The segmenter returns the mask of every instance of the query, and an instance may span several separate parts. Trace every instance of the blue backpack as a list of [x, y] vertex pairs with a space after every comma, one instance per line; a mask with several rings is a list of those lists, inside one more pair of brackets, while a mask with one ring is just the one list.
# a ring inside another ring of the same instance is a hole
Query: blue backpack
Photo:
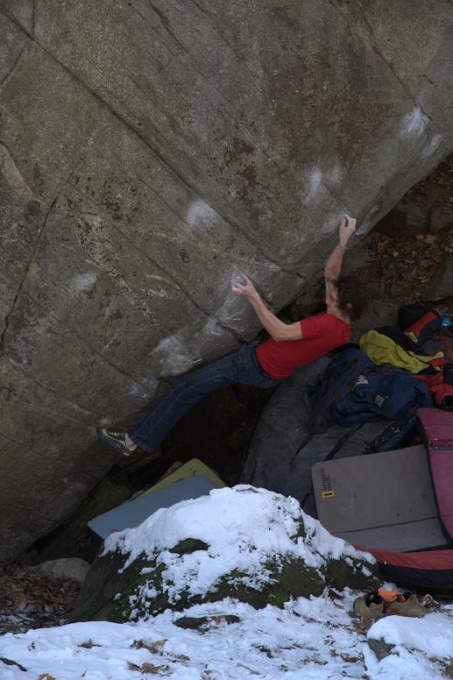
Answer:
[[360, 349], [348, 348], [337, 354], [329, 364], [322, 383], [311, 403], [312, 407], [311, 424], [312, 432], [323, 433], [333, 421], [345, 426], [376, 420], [381, 418], [391, 420], [397, 419], [414, 406], [432, 406], [432, 399], [425, 383], [403, 369], [399, 369], [387, 364], [376, 366]]

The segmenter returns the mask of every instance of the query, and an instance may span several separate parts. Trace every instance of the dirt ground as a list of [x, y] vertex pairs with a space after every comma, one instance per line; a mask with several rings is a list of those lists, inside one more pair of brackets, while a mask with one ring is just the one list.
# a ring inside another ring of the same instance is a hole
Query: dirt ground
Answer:
[[[426, 298], [427, 287], [443, 263], [453, 252], [453, 229], [436, 233], [426, 233], [409, 236], [393, 237], [380, 232], [376, 229], [365, 238], [365, 243], [370, 253], [370, 264], [363, 273], [376, 297], [399, 304], [419, 301], [432, 302]], [[421, 182], [414, 186], [402, 199], [402, 203], [418, 205], [426, 216], [435, 211], [453, 218], [453, 153], [442, 162], [437, 169]], [[444, 312], [453, 313], [453, 298], [432, 303], [435, 307]]]
[[9, 633], [21, 633], [34, 628], [57, 626], [65, 623], [67, 615], [72, 611], [80, 590], [78, 582], [71, 579], [58, 579], [50, 578], [28, 571], [26, 567], [18, 565], [10, 565], [0, 570], [0, 634]]
[[[426, 290], [429, 283], [433, 278], [448, 255], [453, 253], [453, 231], [436, 234], [424, 234], [411, 237], [392, 238], [379, 233], [371, 233], [367, 238], [367, 245], [372, 256], [370, 265], [366, 270], [366, 280], [382, 300], [394, 301], [399, 304], [410, 302], [422, 301], [429, 302], [426, 298]], [[450, 307], [450, 300], [433, 303], [436, 308]]]

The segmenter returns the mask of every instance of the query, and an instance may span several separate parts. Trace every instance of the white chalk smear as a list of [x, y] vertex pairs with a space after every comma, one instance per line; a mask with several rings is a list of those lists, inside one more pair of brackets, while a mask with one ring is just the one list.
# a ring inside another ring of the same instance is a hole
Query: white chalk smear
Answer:
[[356, 236], [362, 236], [368, 234], [372, 229], [375, 223], [371, 222], [365, 222], [361, 224], [360, 224], [357, 229], [355, 233]]
[[346, 210], [342, 212], [338, 212], [330, 217], [327, 217], [320, 229], [320, 234], [325, 234], [330, 233], [334, 231], [338, 231], [341, 220], [345, 215]]
[[141, 399], [145, 399], [148, 400], [150, 399], [152, 395], [147, 391], [145, 389], [143, 385], [144, 384], [136, 383], [130, 388], [129, 392], [130, 396], [137, 397]]
[[308, 173], [308, 182], [309, 188], [307, 196], [306, 194], [305, 202], [313, 202], [318, 198], [322, 184], [323, 176], [322, 172], [319, 168], [315, 168]]
[[202, 199], [198, 199], [189, 206], [186, 218], [186, 222], [193, 228], [199, 228], [205, 226], [210, 226], [217, 218], [217, 214], [215, 210], [204, 201]]
[[178, 335], [172, 335], [161, 340], [153, 352], [157, 359], [161, 367], [161, 375], [177, 376], [185, 372], [194, 366], [197, 362], [192, 359], [189, 355], [188, 350], [183, 341]]
[[210, 317], [205, 325], [203, 329], [203, 335], [212, 337], [221, 338], [224, 336], [224, 330], [219, 324], [215, 318]]
[[407, 137], [420, 136], [424, 131], [429, 122], [429, 118], [425, 115], [419, 107], [415, 107], [411, 112], [403, 118], [401, 134]]
[[428, 157], [435, 153], [440, 145], [443, 137], [441, 133], [436, 133], [424, 148], [422, 149], [421, 154], [422, 157]]
[[89, 290], [93, 288], [97, 280], [96, 274], [92, 272], [87, 273], [78, 275], [73, 278], [71, 282], [71, 292], [81, 292]]

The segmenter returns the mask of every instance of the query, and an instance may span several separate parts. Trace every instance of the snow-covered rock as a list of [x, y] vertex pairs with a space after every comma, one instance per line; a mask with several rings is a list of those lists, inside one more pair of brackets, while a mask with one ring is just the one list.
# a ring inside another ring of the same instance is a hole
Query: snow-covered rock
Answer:
[[157, 614], [169, 608], [180, 611], [191, 605], [232, 598], [259, 608], [269, 604], [281, 607], [291, 599], [321, 595], [326, 588], [340, 591], [347, 587], [363, 589], [378, 582], [377, 570], [373, 556], [357, 550], [342, 540], [331, 536], [317, 521], [303, 513], [297, 500], [262, 489], [241, 485], [236, 487], [212, 490], [209, 496], [183, 502], [156, 512], [138, 527], [113, 534], [106, 540], [103, 551], [91, 567], [73, 621], [104, 619], [118, 622], [133, 621]]

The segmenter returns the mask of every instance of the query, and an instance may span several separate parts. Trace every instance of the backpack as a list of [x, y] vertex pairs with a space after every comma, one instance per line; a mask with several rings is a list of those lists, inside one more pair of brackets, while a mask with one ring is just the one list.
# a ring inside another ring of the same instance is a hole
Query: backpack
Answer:
[[341, 400], [333, 406], [332, 414], [336, 422], [344, 426], [349, 426], [357, 422], [365, 422], [381, 418], [392, 420], [400, 418], [415, 406], [432, 406], [432, 400], [428, 388], [423, 382], [402, 370], [385, 368], [374, 368], [361, 375], [353, 389]]
[[311, 429], [313, 433], [324, 433], [332, 422], [345, 426], [381, 419], [390, 420], [400, 418], [414, 406], [432, 406], [432, 401], [429, 390], [423, 382], [406, 371], [387, 365], [378, 367], [360, 349], [350, 348], [342, 351], [333, 358], [327, 369], [322, 382], [311, 401]]
[[388, 363], [407, 370], [415, 374], [426, 383], [437, 406], [447, 410], [453, 410], [453, 334], [450, 330], [453, 320], [449, 315], [443, 315], [421, 303], [401, 305], [398, 314], [398, 328], [386, 326], [370, 331], [360, 338], [360, 348], [377, 364]]

